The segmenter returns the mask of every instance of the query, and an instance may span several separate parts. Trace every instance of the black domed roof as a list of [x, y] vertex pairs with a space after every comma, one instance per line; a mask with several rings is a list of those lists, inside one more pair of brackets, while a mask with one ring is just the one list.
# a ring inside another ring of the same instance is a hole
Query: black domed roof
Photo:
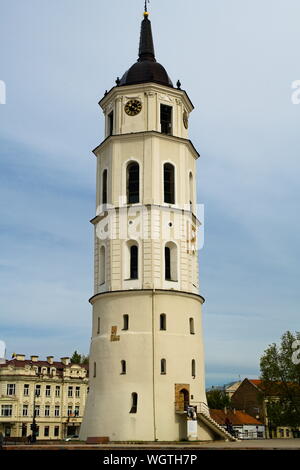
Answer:
[[152, 33], [151, 24], [147, 12], [145, 12], [141, 27], [139, 54], [139, 58], [137, 62], [131, 66], [127, 72], [123, 76], [118, 86], [123, 86], [149, 82], [153, 82], [168, 86], [173, 87], [172, 82], [163, 66], [156, 61], [155, 57]]
[[120, 82], [120, 86], [130, 85], [140, 83], [153, 82], [172, 87], [173, 85], [165, 69], [162, 65], [157, 62], [146, 60], [141, 62], [136, 62], [123, 76]]

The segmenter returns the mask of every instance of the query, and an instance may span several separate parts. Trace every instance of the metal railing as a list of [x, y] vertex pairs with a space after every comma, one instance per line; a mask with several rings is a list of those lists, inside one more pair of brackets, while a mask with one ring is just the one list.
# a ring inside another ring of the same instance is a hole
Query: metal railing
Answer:
[[180, 413], [187, 413], [188, 406], [189, 407], [193, 407], [196, 413], [201, 413], [205, 415], [210, 417], [210, 414], [209, 409], [206, 403], [202, 402], [197, 402], [195, 401], [185, 402], [178, 401], [174, 403], [175, 407], [175, 412]]

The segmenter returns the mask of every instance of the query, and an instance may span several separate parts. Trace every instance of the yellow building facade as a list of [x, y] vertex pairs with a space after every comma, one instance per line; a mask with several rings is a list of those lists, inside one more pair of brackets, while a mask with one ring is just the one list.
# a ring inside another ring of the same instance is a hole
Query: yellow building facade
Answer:
[[41, 361], [38, 356], [32, 356], [27, 360], [23, 354], [15, 354], [13, 358], [0, 365], [0, 432], [7, 437], [27, 438], [32, 432], [31, 427], [35, 411], [35, 420], [38, 427], [37, 440], [59, 440], [71, 435], [78, 435], [81, 423], [88, 391], [88, 371], [87, 366], [76, 364], [71, 364], [70, 358], [62, 358], [59, 362], [54, 360], [53, 356], [49, 356], [45, 361]]

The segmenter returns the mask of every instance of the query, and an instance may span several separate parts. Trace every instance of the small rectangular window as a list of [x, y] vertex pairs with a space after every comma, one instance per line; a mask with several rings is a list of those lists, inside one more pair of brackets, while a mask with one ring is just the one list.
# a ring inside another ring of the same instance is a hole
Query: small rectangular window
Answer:
[[171, 254], [170, 249], [169, 247], [165, 247], [165, 279], [167, 280], [171, 280]]
[[102, 204], [107, 204], [107, 170], [106, 168], [103, 172], [102, 177]]
[[45, 426], [44, 431], [44, 437], [49, 437], [49, 426]]
[[59, 437], [59, 426], [55, 426], [54, 429], [54, 437]]
[[194, 325], [194, 319], [192, 318], [189, 319], [190, 329], [190, 334], [194, 335], [195, 334]]
[[7, 384], [7, 395], [11, 396], [14, 395], [15, 395], [16, 387], [16, 385], [14, 384]]
[[129, 317], [126, 313], [124, 316], [123, 314], [123, 330], [128, 330], [129, 328]]
[[130, 279], [138, 279], [138, 248], [136, 245], [132, 245], [130, 248]]
[[160, 329], [161, 331], [165, 331], [166, 329], [166, 316], [165, 314], [161, 314], [160, 317]]
[[132, 393], [131, 396], [131, 406], [130, 413], [137, 413], [138, 396], [137, 393]]
[[113, 110], [108, 116], [108, 126], [109, 136], [113, 135], [114, 119], [114, 115]]
[[1, 416], [5, 417], [9, 417], [12, 416], [12, 405], [2, 405], [1, 408]]
[[160, 112], [161, 124], [161, 132], [164, 134], [171, 135], [172, 133], [172, 107], [165, 105], [161, 104]]

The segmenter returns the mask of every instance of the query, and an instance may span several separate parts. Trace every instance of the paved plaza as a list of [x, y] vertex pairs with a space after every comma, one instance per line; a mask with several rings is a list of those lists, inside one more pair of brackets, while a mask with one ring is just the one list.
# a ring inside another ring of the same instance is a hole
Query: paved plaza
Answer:
[[220, 441], [208, 442], [160, 443], [143, 443], [139, 444], [129, 443], [114, 443], [103, 445], [88, 445], [81, 443], [47, 444], [25, 445], [6, 445], [3, 449], [8, 451], [17, 450], [101, 450], [105, 451], [110, 450], [128, 450], [132, 449], [137, 450], [160, 450], [164, 449], [169, 450], [194, 450], [217, 450], [226, 449], [249, 450], [300, 450], [300, 439], [269, 439], [267, 440], [247, 440], [236, 442], [228, 442]]

